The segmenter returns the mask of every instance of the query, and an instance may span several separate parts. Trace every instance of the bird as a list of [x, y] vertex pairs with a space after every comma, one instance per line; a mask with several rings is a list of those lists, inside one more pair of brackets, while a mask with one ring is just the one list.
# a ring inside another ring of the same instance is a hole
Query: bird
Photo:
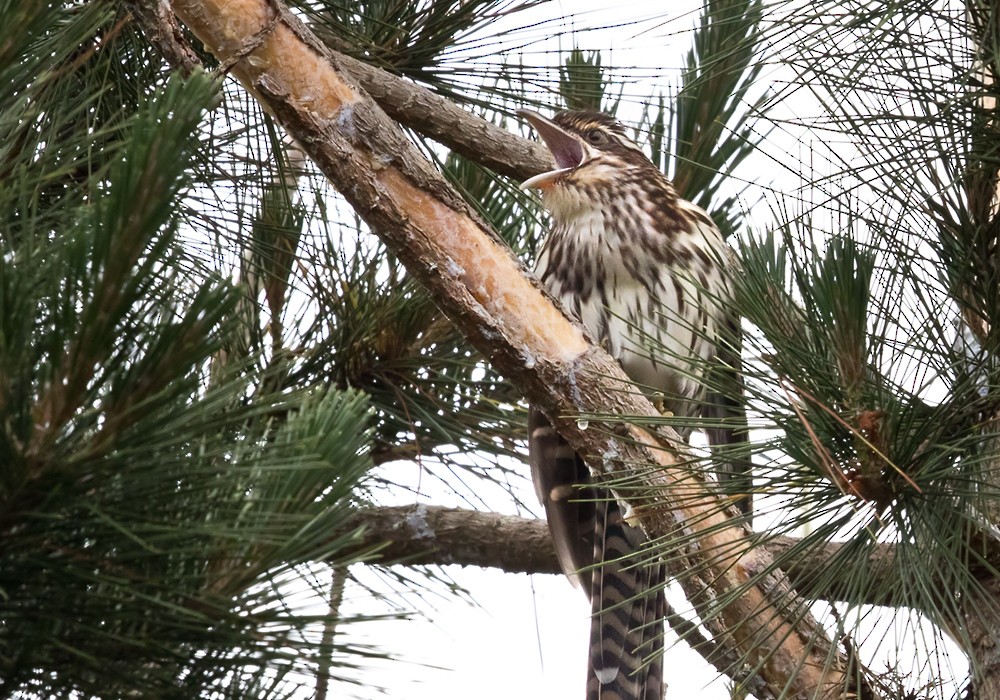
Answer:
[[[677, 418], [676, 431], [686, 440], [692, 432], [692, 418], [713, 419], [705, 430], [711, 445], [746, 444], [746, 434], [726, 422], [742, 412], [742, 404], [732, 394], [740, 390], [738, 317], [733, 318], [726, 242], [717, 225], [703, 209], [681, 197], [670, 180], [650, 160], [615, 118], [602, 112], [580, 110], [557, 112], [551, 119], [530, 110], [519, 110], [552, 154], [557, 168], [527, 179], [520, 188], [540, 191], [542, 205], [550, 213], [551, 227], [537, 257], [533, 272], [545, 288], [622, 367], [631, 380]], [[529, 459], [536, 494], [543, 505], [557, 555], [564, 572], [588, 594], [592, 609], [586, 700], [662, 700], [665, 690], [662, 665], [665, 572], [660, 564], [637, 564], [647, 536], [632, 524], [609, 489], [594, 481], [582, 457], [558, 434], [549, 418], [532, 404], [528, 415]], [[750, 513], [749, 460], [731, 458], [718, 470], [720, 483], [734, 482], [738, 507], [746, 514]], [[705, 373], [718, 369], [711, 383]], [[708, 383], [721, 390], [709, 393]]]

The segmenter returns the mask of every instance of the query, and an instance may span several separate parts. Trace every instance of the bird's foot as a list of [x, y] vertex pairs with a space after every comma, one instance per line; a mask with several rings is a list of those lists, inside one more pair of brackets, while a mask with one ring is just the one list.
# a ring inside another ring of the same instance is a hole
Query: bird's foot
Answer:
[[656, 393], [650, 397], [651, 401], [659, 414], [666, 417], [671, 417], [675, 414], [666, 407], [666, 398], [664, 394], [660, 393]]

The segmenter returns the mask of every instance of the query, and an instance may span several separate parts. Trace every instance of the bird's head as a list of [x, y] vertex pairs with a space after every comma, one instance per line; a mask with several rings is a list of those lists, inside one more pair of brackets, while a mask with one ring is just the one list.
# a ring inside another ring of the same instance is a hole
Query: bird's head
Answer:
[[547, 205], [554, 213], [571, 205], [579, 199], [591, 201], [604, 190], [618, 187], [638, 179], [648, 179], [654, 172], [656, 178], [665, 180], [636, 143], [626, 136], [624, 128], [612, 117], [604, 113], [588, 111], [561, 111], [550, 119], [529, 110], [519, 110], [518, 115], [530, 123], [553, 155], [557, 168], [535, 176], [521, 184], [521, 189], [539, 189]]

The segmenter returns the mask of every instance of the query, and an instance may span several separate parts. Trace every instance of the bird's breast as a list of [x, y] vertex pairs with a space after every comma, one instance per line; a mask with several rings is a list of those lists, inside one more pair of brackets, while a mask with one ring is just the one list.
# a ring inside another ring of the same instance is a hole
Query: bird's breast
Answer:
[[[570, 311], [611, 355], [618, 359], [632, 380], [649, 389], [669, 395], [696, 398], [702, 393], [698, 378], [703, 361], [713, 356], [719, 316], [719, 291], [725, 288], [720, 265], [714, 263], [715, 256], [699, 252], [699, 246], [714, 246], [718, 230], [668, 233], [655, 229], [650, 222], [632, 217], [632, 226], [623, 226], [600, 210], [556, 222], [536, 265], [536, 273], [552, 294]], [[676, 412], [686, 412], [683, 406], [673, 406]]]

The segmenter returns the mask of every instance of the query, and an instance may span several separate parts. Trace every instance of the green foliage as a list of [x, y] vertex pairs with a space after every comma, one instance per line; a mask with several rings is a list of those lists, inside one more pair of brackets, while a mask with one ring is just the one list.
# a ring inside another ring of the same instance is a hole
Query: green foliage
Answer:
[[[280, 354], [283, 343], [282, 318], [288, 299], [289, 288], [297, 252], [308, 216], [303, 205], [294, 199], [296, 174], [294, 165], [285, 157], [285, 151], [273, 130], [273, 124], [267, 119], [268, 132], [273, 152], [279, 155], [275, 160], [274, 181], [262, 184], [258, 208], [253, 219], [249, 247], [251, 254], [249, 262], [243, 269], [244, 283], [254, 291], [261, 287], [271, 319], [268, 328], [271, 335], [273, 352]], [[254, 329], [261, 327], [257, 304], [247, 304], [247, 313], [251, 315]], [[246, 348], [257, 352], [261, 348]]]
[[[0, 688], [32, 694], [122, 695], [137, 688], [159, 696], [275, 697], [326, 671], [337, 677], [370, 650], [344, 646], [328, 628], [354, 618], [334, 612], [304, 614], [294, 598], [318, 599], [329, 566], [353, 562], [352, 533], [345, 530], [352, 503], [393, 498], [404, 487], [391, 462], [401, 459], [440, 489], [435, 494], [497, 509], [510, 505], [523, 421], [516, 391], [478, 355], [240, 87], [169, 79], [136, 30], [108, 4], [0, 3], [0, 205], [0, 649]], [[635, 132], [684, 195], [709, 210], [724, 232], [743, 238], [737, 305], [747, 319], [749, 404], [755, 414], [759, 526], [775, 534], [808, 532], [786, 561], [843, 542], [822, 573], [795, 583], [809, 596], [903, 604], [954, 631], [969, 605], [999, 615], [974, 576], [990, 575], [991, 523], [998, 522], [995, 419], [1000, 378], [994, 196], [998, 179], [995, 111], [982, 100], [999, 96], [979, 68], [996, 66], [991, 7], [971, 4], [968, 18], [916, 3], [814, 5], [791, 14], [748, 0], [706, 0], [675, 93], [629, 94], [634, 67], [610, 66], [607, 51], [564, 50], [531, 52], [534, 34], [559, 37], [564, 18], [494, 30], [534, 1], [310, 3], [292, 3], [333, 47], [424, 83], [500, 124], [509, 108], [542, 99], [632, 116], [642, 109]], [[796, 206], [753, 209], [755, 228], [777, 217], [772, 233], [750, 238], [739, 198], [749, 192], [732, 173], [763, 141], [761, 121], [776, 100], [761, 93], [761, 54], [788, 40], [796, 51], [770, 85], [813, 91], [825, 109], [810, 126], [838, 172], [831, 178], [809, 174]], [[542, 229], [531, 201], [507, 182], [415, 135], [453, 184], [522, 259], [533, 259]], [[830, 625], [863, 644], [870, 608], [840, 606]], [[891, 572], [857, 565], [895, 543]], [[420, 591], [436, 578], [393, 573], [405, 588]], [[973, 36], [977, 63], [948, 43]], [[966, 342], [956, 345], [953, 322], [942, 314], [961, 316]], [[848, 138], [860, 153], [861, 165], [837, 151]], [[691, 540], [681, 535], [663, 549], [670, 557]], [[830, 213], [850, 212], [847, 222], [827, 223]], [[649, 67], [662, 85], [664, 65]], [[923, 651], [941, 648], [932, 634]]]
[[[844, 543], [825, 569], [795, 583], [803, 595], [850, 601], [888, 600], [917, 610], [961, 637], [964, 605], [975, 605], [979, 615], [994, 616], [1000, 611], [982, 589], [977, 577], [992, 569], [985, 558], [990, 547], [981, 534], [998, 497], [990, 456], [996, 430], [981, 419], [996, 401], [983, 392], [982, 378], [960, 378], [953, 372], [963, 362], [932, 308], [910, 323], [916, 342], [901, 343], [885, 329], [897, 320], [899, 306], [885, 302], [917, 279], [905, 255], [893, 260], [848, 236], [829, 238], [822, 247], [793, 236], [789, 228], [743, 246], [744, 272], [738, 284], [738, 306], [760, 333], [752, 339], [751, 354], [761, 358], [746, 373], [751, 405], [766, 425], [779, 429], [774, 438], [760, 446], [783, 456], [758, 477], [759, 492], [790, 497], [796, 511], [770, 531], [792, 533], [807, 524], [809, 531], [788, 559], [822, 551], [833, 538]], [[888, 570], [854, 565], [859, 561], [886, 561], [881, 550], [890, 541], [896, 548]], [[899, 372], [908, 357], [918, 354], [925, 380], [915, 386], [912, 372]], [[931, 401], [927, 391], [946, 382], [947, 392]], [[954, 600], [940, 597], [942, 588], [957, 593]], [[860, 614], [851, 625], [865, 624]]]
[[[370, 470], [370, 403], [363, 393], [321, 390], [267, 393], [264, 378], [241, 363], [220, 363], [240, 296], [234, 285], [194, 264], [178, 241], [178, 202], [190, 186], [205, 109], [217, 101], [218, 85], [203, 76], [165, 81], [161, 88], [127, 99], [113, 89], [101, 90], [100, 73], [124, 57], [112, 48], [109, 7], [97, 4], [24, 13], [7, 7], [0, 16], [17, 57], [3, 75], [7, 98], [0, 109], [0, 167], [5, 175], [0, 191], [0, 527], [0, 695], [118, 697], [137, 690], [160, 697], [193, 697], [209, 694], [276, 696], [296, 684], [289, 672], [307, 673], [322, 664], [336, 675], [366, 650], [318, 640], [330, 614], [303, 615], [286, 604], [304, 569], [353, 560], [353, 534], [346, 526], [360, 481]], [[335, 649], [342, 655], [336, 668], [324, 660]], [[101, 29], [106, 42], [98, 49], [91, 38]]]
[[[325, 384], [364, 391], [372, 399], [372, 457], [378, 465], [396, 460], [419, 461], [421, 471], [449, 492], [483, 504], [491, 493], [508, 495], [512, 456], [516, 456], [523, 418], [516, 393], [442, 316], [428, 295], [343, 204], [295, 146], [288, 144], [240, 87], [223, 87], [226, 116], [213, 120], [213, 137], [199, 156], [208, 166], [197, 170], [198, 184], [188, 196], [184, 215], [194, 231], [184, 230], [186, 246], [199, 252], [199, 264], [217, 268], [222, 275], [239, 278], [244, 293], [236, 308], [234, 326], [224, 338], [227, 361], [250, 360], [269, 370], [265, 385], [273, 392]], [[466, 161], [440, 155], [440, 149], [425, 142], [427, 155], [439, 162], [449, 178], [512, 245], [530, 257], [536, 240], [525, 224], [524, 193], [513, 199], [516, 188]], [[379, 471], [379, 476], [395, 484], [394, 468]], [[369, 14], [360, 14], [350, 21], [369, 22]], [[323, 28], [325, 20], [317, 15], [316, 27]], [[385, 491], [370, 494], [377, 501]]]
[[[751, 324], [748, 379], [751, 406], [773, 437], [757, 448], [771, 459], [758, 476], [758, 490], [786, 503], [772, 531], [808, 530], [793, 556], [820, 551], [834, 540], [844, 543], [827, 567], [797, 584], [803, 593], [854, 603], [881, 599], [897, 607], [896, 620], [913, 635], [920, 654], [941, 664], [947, 653], [942, 628], [969, 648], [969, 617], [997, 624], [1000, 607], [983, 582], [997, 575], [994, 556], [1000, 499], [997, 460], [998, 363], [997, 184], [996, 80], [995, 9], [977, 5], [961, 9], [898, 2], [875, 13], [861, 2], [837, 6], [851, 22], [828, 22], [831, 4], [783, 17], [775, 32], [788, 40], [788, 63], [797, 73], [783, 97], [805, 87], [819, 99], [820, 112], [796, 115], [791, 123], [825, 136], [812, 142], [800, 203], [775, 205], [781, 221], [772, 233], [744, 243], [737, 305]], [[870, 633], [870, 608], [842, 606], [841, 630], [863, 644]], [[885, 547], [893, 546], [887, 568], [857, 565], [862, 561], [885, 561]], [[919, 630], [921, 618], [939, 625], [929, 636]], [[982, 670], [971, 656], [973, 683]], [[935, 681], [954, 681], [936, 667]], [[907, 623], [905, 607], [918, 612]]]
[[763, 39], [760, 28], [762, 5], [759, 1], [733, 0], [706, 0], [698, 28], [693, 34], [693, 47], [688, 54], [681, 87], [675, 99], [672, 114], [672, 142], [668, 151], [674, 155], [668, 171], [679, 192], [710, 212], [726, 237], [737, 231], [741, 220], [737, 195], [718, 201], [719, 188], [735, 167], [754, 151], [763, 136], [755, 131], [755, 119], [761, 116], [766, 99], [764, 95], [748, 103], [748, 97], [761, 72], [763, 64], [757, 57]]
[[513, 401], [509, 387], [497, 377], [439, 311], [423, 289], [414, 283], [396, 263], [384, 264], [385, 250], [379, 244], [368, 250], [357, 248], [351, 257], [339, 256], [333, 248], [325, 254], [338, 265], [333, 269], [338, 285], [319, 292], [315, 299], [322, 325], [316, 329], [321, 338], [310, 356], [303, 359], [290, 378], [296, 383], [324, 375], [337, 386], [362, 388], [378, 407], [374, 437], [376, 461], [435, 456], [437, 448], [443, 448], [442, 458], [455, 449], [463, 455], [489, 447], [490, 451], [514, 452], [511, 423], [520, 419], [512, 410], [498, 411], [497, 400]]
[[601, 69], [601, 57], [598, 51], [589, 52], [585, 55], [579, 48], [574, 48], [568, 53], [559, 69], [559, 93], [567, 109], [615, 112], [614, 108], [603, 108], [603, 104], [608, 82], [604, 73]]
[[436, 71], [445, 55], [456, 50], [464, 38], [483, 28], [503, 15], [536, 5], [538, 0], [512, 3], [508, 0], [459, 0], [408, 2], [400, 0], [375, 0], [347, 3], [310, 0], [293, 3], [309, 14], [316, 26], [341, 49], [358, 58], [398, 73], [437, 83]]

